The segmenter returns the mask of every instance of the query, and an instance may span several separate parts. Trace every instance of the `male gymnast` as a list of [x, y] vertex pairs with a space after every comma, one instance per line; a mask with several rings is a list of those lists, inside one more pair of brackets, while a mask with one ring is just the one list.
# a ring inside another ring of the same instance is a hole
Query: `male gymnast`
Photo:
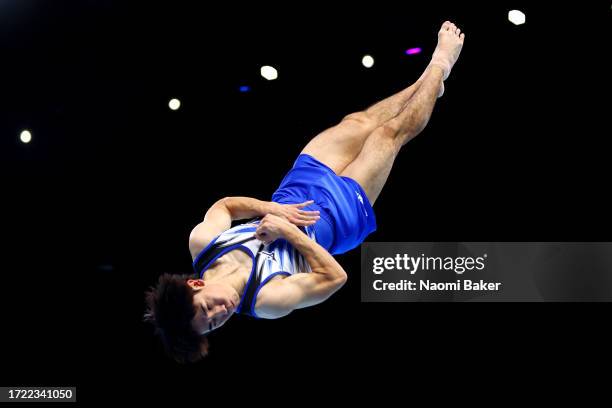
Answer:
[[[208, 209], [202, 222], [193, 229], [189, 238], [189, 247], [193, 260], [194, 276], [164, 274], [159, 279], [158, 285], [147, 293], [147, 319], [153, 323], [169, 354], [181, 362], [197, 360], [206, 354], [208, 349], [206, 334], [221, 327], [236, 312], [259, 318], [274, 319], [286, 316], [294, 310], [309, 307], [323, 302], [343, 286], [348, 275], [333, 256], [354, 249], [371, 233], [376, 230], [376, 220], [372, 207], [386, 182], [394, 161], [402, 146], [422, 131], [427, 124], [437, 99], [444, 91], [444, 84], [461, 51], [465, 36], [456, 25], [446, 20], [438, 33], [438, 42], [430, 63], [417, 81], [409, 87], [363, 111], [349, 114], [337, 125], [320, 133], [307, 144], [269, 202], [246, 197], [227, 197], [218, 201]], [[233, 220], [252, 219], [232, 228]]]

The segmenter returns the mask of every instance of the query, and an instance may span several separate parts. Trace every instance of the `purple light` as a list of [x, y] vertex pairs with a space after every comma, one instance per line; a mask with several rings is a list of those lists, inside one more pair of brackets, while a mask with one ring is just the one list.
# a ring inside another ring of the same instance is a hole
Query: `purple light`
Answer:
[[417, 47], [415, 48], [411, 48], [406, 50], [405, 53], [408, 55], [412, 55], [420, 53], [422, 51], [421, 48]]

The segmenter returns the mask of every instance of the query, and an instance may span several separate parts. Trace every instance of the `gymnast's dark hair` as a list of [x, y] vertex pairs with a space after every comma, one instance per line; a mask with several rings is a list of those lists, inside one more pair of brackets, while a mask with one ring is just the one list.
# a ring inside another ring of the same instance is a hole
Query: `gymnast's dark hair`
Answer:
[[146, 292], [146, 298], [147, 310], [144, 317], [145, 321], [150, 322], [154, 325], [156, 334], [160, 337], [167, 354], [179, 363], [196, 362], [208, 353], [208, 342], [206, 337], [196, 332], [191, 325], [196, 312], [193, 303], [194, 290], [187, 284], [187, 280], [194, 277], [189, 275], [180, 275], [164, 274], [159, 277], [157, 285]]

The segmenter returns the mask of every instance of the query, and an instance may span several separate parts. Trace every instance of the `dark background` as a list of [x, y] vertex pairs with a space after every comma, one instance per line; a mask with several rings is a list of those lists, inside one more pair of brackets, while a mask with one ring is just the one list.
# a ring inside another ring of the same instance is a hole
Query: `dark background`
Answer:
[[[0, 159], [2, 164], [3, 244], [0, 315], [2, 320], [1, 385], [77, 385], [80, 402], [117, 398], [185, 401], [205, 394], [209, 399], [236, 385], [232, 398], [249, 397], [252, 385], [265, 390], [305, 386], [314, 394], [342, 379], [350, 383], [341, 393], [394, 392], [390, 380], [428, 377], [475, 364], [484, 374], [492, 367], [510, 366], [534, 376], [531, 365], [552, 368], [609, 358], [608, 304], [360, 304], [358, 277], [325, 303], [276, 321], [254, 321], [238, 316], [211, 337], [210, 357], [187, 368], [166, 359], [150, 328], [142, 322], [145, 289], [163, 272], [190, 273], [187, 236], [216, 198], [233, 194], [268, 199], [307, 141], [346, 114], [364, 108], [415, 81], [430, 58], [440, 23], [449, 18], [466, 32], [466, 45], [426, 130], [403, 149], [376, 207], [378, 230], [369, 241], [610, 241], [609, 78], [610, 2], [578, 2], [564, 5], [519, 1], [426, 3], [407, 2], [333, 3], [302, 2], [211, 5], [192, 1], [0, 1]], [[350, 275], [359, 275], [359, 250], [338, 258]], [[507, 11], [515, 7], [527, 13], [527, 24], [516, 27], [507, 21]], [[268, 82], [258, 75], [261, 65], [275, 65], [280, 79]], [[360, 64], [363, 54], [373, 54], [376, 64], [369, 71]], [[22, 129], [30, 129], [34, 139], [27, 146], [18, 140]], [[168, 100], [175, 97], [183, 102], [179, 111], [168, 110]], [[402, 51], [419, 45], [424, 53], [407, 57]], [[251, 85], [251, 93], [239, 93], [240, 85]], [[526, 350], [537, 356], [527, 361]]]

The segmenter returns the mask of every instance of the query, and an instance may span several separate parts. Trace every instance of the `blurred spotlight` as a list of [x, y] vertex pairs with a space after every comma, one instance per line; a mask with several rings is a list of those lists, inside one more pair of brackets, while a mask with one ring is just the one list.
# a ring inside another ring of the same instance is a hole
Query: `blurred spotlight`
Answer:
[[406, 49], [405, 54], [410, 55], [418, 54], [422, 51], [421, 48], [418, 47], [414, 48]]
[[29, 143], [31, 141], [32, 137], [31, 132], [27, 130], [23, 130], [20, 134], [20, 138], [21, 142], [25, 143]]
[[169, 103], [169, 108], [172, 110], [177, 110], [179, 109], [181, 104], [180, 100], [176, 99], [171, 99]]
[[274, 80], [278, 78], [278, 73], [276, 69], [270, 66], [262, 66], [260, 70], [261, 76], [268, 80]]
[[509, 21], [516, 25], [520, 25], [525, 23], [526, 19], [526, 17], [524, 13], [518, 10], [512, 10], [508, 12], [508, 17]]
[[244, 86], [240, 86], [239, 91], [245, 93], [243, 92], [248, 92], [250, 91], [250, 87], [245, 85]]
[[364, 67], [369, 68], [370, 68], [374, 65], [374, 61], [373, 57], [369, 55], [365, 55], [362, 59], [362, 63]]

